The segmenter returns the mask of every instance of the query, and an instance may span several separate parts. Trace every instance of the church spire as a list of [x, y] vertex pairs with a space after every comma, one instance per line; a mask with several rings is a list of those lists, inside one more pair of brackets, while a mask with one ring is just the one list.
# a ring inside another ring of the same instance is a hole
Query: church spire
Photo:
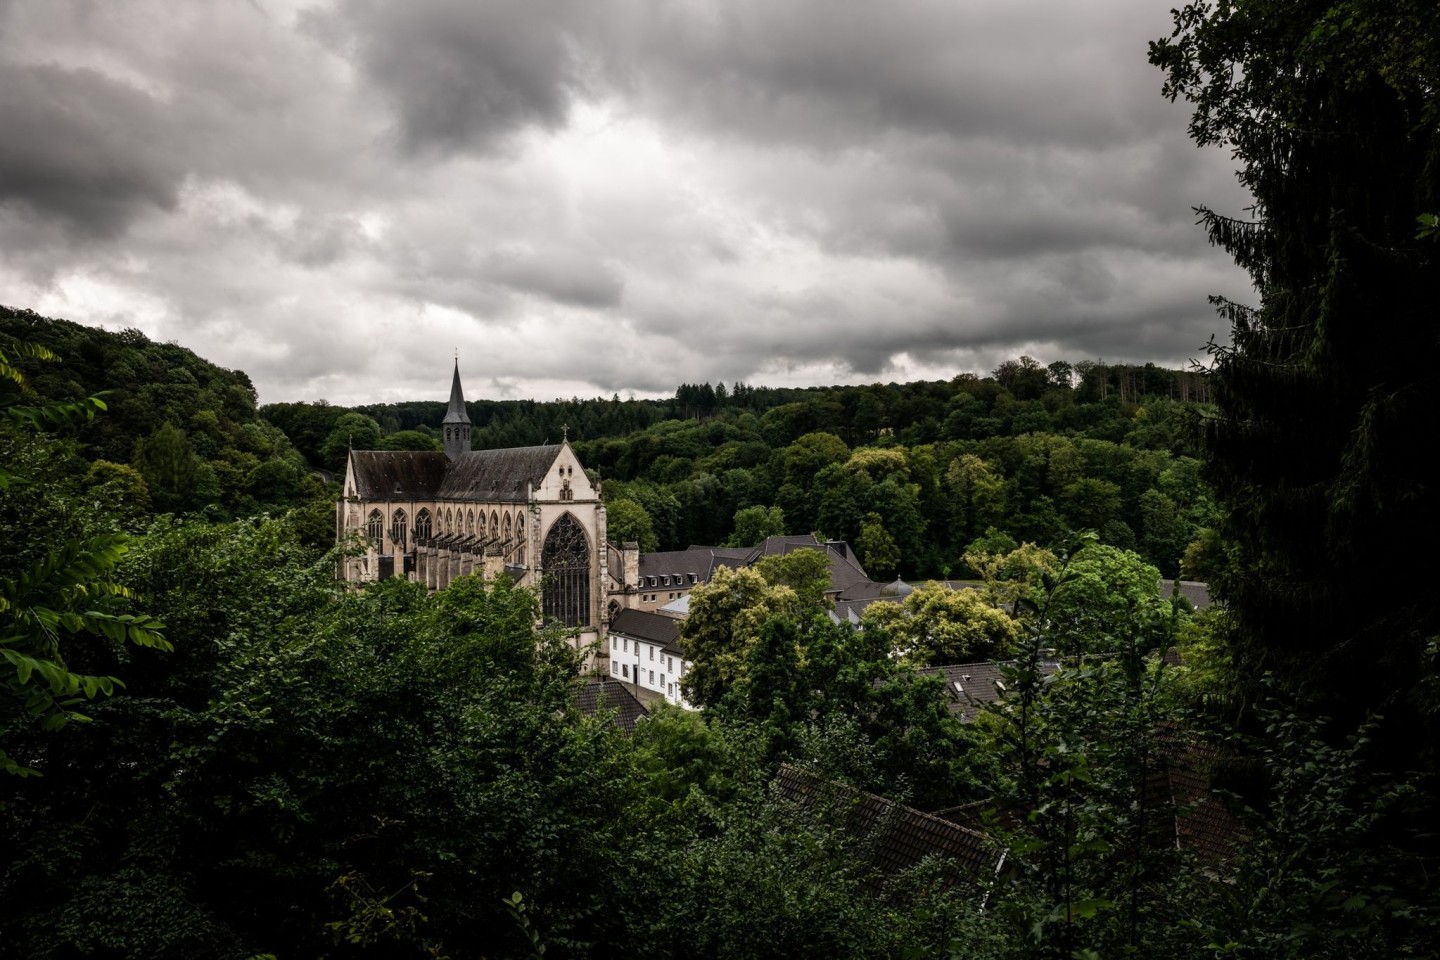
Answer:
[[455, 365], [448, 408], [443, 423], [445, 453], [452, 461], [471, 449], [471, 421], [466, 410], [460, 378], [457, 359]]

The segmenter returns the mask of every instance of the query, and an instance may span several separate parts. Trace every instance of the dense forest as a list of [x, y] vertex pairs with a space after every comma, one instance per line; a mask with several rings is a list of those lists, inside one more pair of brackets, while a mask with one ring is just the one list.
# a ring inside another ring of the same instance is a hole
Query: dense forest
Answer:
[[[978, 539], [1056, 545], [1079, 530], [1094, 529], [1105, 543], [1137, 551], [1172, 578], [1191, 543], [1189, 577], [1208, 577], [1206, 537], [1216, 522], [1214, 506], [1201, 480], [1190, 420], [1205, 412], [1206, 381], [1197, 372], [1058, 361], [1046, 366], [1026, 356], [1003, 364], [988, 378], [967, 374], [942, 382], [778, 390], [745, 386], [681, 385], [671, 400], [512, 402], [470, 401], [476, 448], [556, 442], [568, 434], [585, 466], [602, 481], [614, 541], [634, 540], [647, 550], [679, 550], [691, 544], [752, 543], [769, 533], [811, 533], [859, 544], [867, 517], [877, 521], [862, 559], [876, 576], [920, 579], [977, 576], [962, 557]], [[364, 449], [435, 449], [445, 405], [436, 401], [348, 409], [319, 403], [271, 404], [261, 410], [317, 468], [340, 470], [348, 444]], [[759, 527], [736, 520], [743, 511], [768, 518]]]
[[[1170, 96], [1192, 103], [1195, 140], [1232, 149], [1261, 216], [1245, 224], [1201, 211], [1211, 236], [1253, 275], [1260, 305], [1220, 304], [1235, 329], [1205, 374], [1019, 360], [952, 382], [790, 391], [685, 384], [672, 400], [471, 404], [480, 445], [554, 441], [567, 431], [604, 484], [614, 526], [650, 546], [751, 538], [780, 528], [850, 538], [875, 572], [973, 577], [972, 591], [929, 586], [867, 611], [860, 628], [827, 615], [821, 558], [800, 550], [696, 587], [680, 641], [694, 666], [682, 682], [698, 712], [658, 708], [627, 732], [611, 713], [577, 708], [583, 659], [524, 589], [464, 576], [437, 593], [395, 578], [354, 590], [334, 579], [333, 474], [349, 445], [433, 449], [438, 402], [348, 410], [317, 403], [258, 406], [251, 382], [175, 346], [0, 309], [0, 954], [27, 957], [555, 957], [1378, 958], [1440, 955], [1436, 758], [1440, 742], [1440, 602], [1431, 590], [1390, 590], [1406, 538], [1436, 528], [1437, 498], [1422, 439], [1440, 348], [1426, 304], [1438, 263], [1440, 8], [1422, 2], [1240, 3], [1177, 10], [1175, 34], [1150, 48]], [[906, 823], [969, 831], [976, 860], [888, 857], [887, 839]], [[998, 698], [966, 716], [937, 666], [997, 660]], [[1156, 587], [1178, 568], [1210, 578], [1221, 604], [1199, 613]]]

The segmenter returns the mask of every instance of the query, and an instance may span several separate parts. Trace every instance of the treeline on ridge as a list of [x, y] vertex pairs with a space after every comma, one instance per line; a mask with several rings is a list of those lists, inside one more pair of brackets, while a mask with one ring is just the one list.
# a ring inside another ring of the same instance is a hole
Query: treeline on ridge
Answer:
[[[1203, 374], [1154, 367], [1057, 362], [1045, 366], [1026, 356], [1000, 365], [989, 378], [964, 373], [948, 381], [798, 388], [682, 384], [671, 399], [469, 400], [476, 449], [572, 441], [585, 466], [603, 481], [613, 540], [634, 540], [650, 551], [745, 540], [771, 533], [811, 533], [857, 542], [870, 519], [872, 574], [921, 578], [970, 575], [960, 558], [978, 537], [1057, 544], [1077, 530], [1094, 529], [1106, 543], [1139, 551], [1168, 576], [1176, 576], [1188, 544], [1204, 543], [1215, 510], [1199, 478], [1195, 447], [1184, 421], [1209, 397]], [[342, 470], [346, 448], [439, 449], [438, 429], [446, 404], [438, 400], [344, 408], [322, 402], [269, 404], [261, 410], [317, 468]], [[1189, 575], [1205, 576], [1205, 552], [1196, 546]]]
[[[816, 533], [854, 543], [872, 576], [914, 579], [974, 577], [962, 558], [971, 546], [1003, 550], [1023, 541], [1056, 546], [1078, 530], [1095, 530], [1103, 543], [1135, 550], [1168, 576], [1208, 577], [1216, 511], [1201, 477], [1188, 417], [1203, 409], [1207, 383], [1197, 372], [1058, 361], [1045, 366], [1026, 356], [1002, 363], [988, 378], [965, 373], [947, 381], [800, 388], [682, 384], [671, 399], [470, 400], [474, 445], [482, 449], [571, 440], [586, 467], [603, 481], [612, 541], [637, 541], [646, 550], [680, 549], [690, 544], [750, 544], [771, 533]], [[319, 545], [332, 535], [330, 504], [347, 449], [436, 450], [444, 404], [437, 400], [347, 408], [320, 401], [257, 406], [255, 389], [244, 372], [224, 370], [176, 344], [154, 343], [137, 331], [112, 332], [0, 307], [0, 335], [49, 348], [61, 361], [21, 364], [35, 396], [62, 403], [99, 393], [109, 408], [105, 416], [65, 428], [88, 470], [87, 481], [139, 517], [168, 512], [224, 519], [302, 508], [308, 535]]]

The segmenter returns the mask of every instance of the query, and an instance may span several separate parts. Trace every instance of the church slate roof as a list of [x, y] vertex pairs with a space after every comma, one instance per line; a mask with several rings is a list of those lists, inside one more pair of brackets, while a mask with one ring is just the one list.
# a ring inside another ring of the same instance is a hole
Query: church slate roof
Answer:
[[471, 421], [466, 410], [458, 368], [458, 358], [457, 358], [452, 382], [452, 386], [446, 415], [443, 420], [443, 424], [452, 424], [457, 423], [470, 424]]
[[499, 502], [525, 502], [528, 482], [538, 486], [561, 449], [559, 445], [540, 446], [467, 452], [451, 462], [444, 453], [404, 451], [351, 451], [358, 497], [367, 500], [409, 500], [460, 499]]
[[527, 498], [527, 482], [538, 485], [562, 449], [560, 445], [537, 446], [467, 452], [451, 462], [436, 495], [437, 499], [456, 499], [524, 502]]
[[366, 500], [425, 500], [434, 499], [443, 479], [448, 462], [445, 453], [406, 451], [351, 451], [357, 497]]

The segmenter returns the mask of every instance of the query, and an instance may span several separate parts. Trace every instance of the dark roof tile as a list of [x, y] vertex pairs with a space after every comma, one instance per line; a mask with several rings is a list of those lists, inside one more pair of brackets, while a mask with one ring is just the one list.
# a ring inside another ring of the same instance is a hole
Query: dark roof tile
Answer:
[[618, 682], [605, 678], [586, 682], [576, 689], [574, 699], [576, 709], [582, 713], [593, 716], [603, 709], [614, 711], [613, 722], [627, 735], [633, 734], [639, 721], [648, 715], [648, 710], [635, 697], [631, 691]]
[[407, 451], [350, 451], [358, 497], [367, 500], [434, 500], [444, 477], [448, 461], [444, 453]]
[[848, 810], [845, 826], [854, 836], [870, 841], [871, 865], [883, 875], [899, 873], [932, 856], [946, 862], [951, 881], [985, 886], [995, 876], [1003, 861], [1004, 848], [994, 840], [977, 831], [863, 791], [825, 779], [787, 764], [781, 767], [772, 788], [781, 799], [808, 806], [825, 805], [824, 813], [832, 806], [843, 806]]
[[676, 618], [639, 610], [624, 609], [610, 622], [610, 633], [616, 634], [660, 644], [666, 648], [679, 651], [677, 643], [678, 632], [681, 621]]
[[[951, 698], [949, 706], [952, 713], [957, 713], [967, 722], [973, 720], [979, 713], [984, 704], [996, 701], [1001, 695], [996, 683], [1002, 679], [1001, 668], [1004, 662], [982, 662], [977, 663], [941, 666], [923, 670], [927, 674], [940, 674], [945, 678], [947, 691]], [[1058, 662], [1044, 661], [1040, 665], [1043, 673], [1052, 674], [1059, 670]]]
[[538, 486], [560, 452], [560, 445], [538, 446], [467, 452], [451, 462], [438, 491], [437, 498], [509, 502], [521, 502], [527, 499], [527, 483]]

